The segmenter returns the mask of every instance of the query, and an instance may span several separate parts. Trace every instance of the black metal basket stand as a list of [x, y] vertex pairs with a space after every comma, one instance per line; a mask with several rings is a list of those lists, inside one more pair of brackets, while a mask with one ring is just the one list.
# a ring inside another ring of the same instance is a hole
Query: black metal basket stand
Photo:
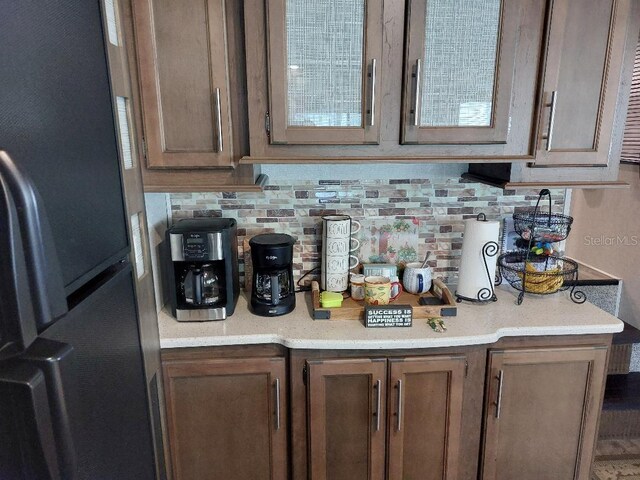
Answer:
[[[532, 252], [532, 246], [538, 241], [553, 243], [565, 240], [569, 235], [573, 218], [566, 215], [551, 213], [552, 200], [549, 189], [542, 189], [539, 194], [535, 208], [531, 211], [517, 213], [513, 214], [515, 231], [527, 242], [526, 250], [504, 253], [499, 256], [498, 261], [499, 278], [495, 281], [500, 284], [503, 277], [513, 288], [520, 291], [517, 301], [518, 306], [522, 303], [525, 293], [531, 293], [541, 295], [551, 294], [571, 288], [570, 295], [571, 300], [579, 304], [586, 302], [586, 295], [581, 291], [575, 289], [578, 278], [578, 264], [573, 260], [555, 255], [538, 255]], [[540, 203], [544, 196], [548, 197], [548, 212], [540, 211]], [[544, 269], [540, 271], [531, 266], [536, 263], [544, 263]]]

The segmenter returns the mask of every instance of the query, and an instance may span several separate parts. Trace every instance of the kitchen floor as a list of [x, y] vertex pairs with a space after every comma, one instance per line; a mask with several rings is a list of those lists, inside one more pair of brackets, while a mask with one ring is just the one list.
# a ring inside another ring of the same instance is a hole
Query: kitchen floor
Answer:
[[617, 439], [599, 440], [596, 447], [596, 457], [616, 455], [640, 455], [640, 438], [633, 439]]
[[596, 447], [596, 456], [592, 471], [592, 480], [640, 480], [640, 438], [622, 439], [600, 440]]

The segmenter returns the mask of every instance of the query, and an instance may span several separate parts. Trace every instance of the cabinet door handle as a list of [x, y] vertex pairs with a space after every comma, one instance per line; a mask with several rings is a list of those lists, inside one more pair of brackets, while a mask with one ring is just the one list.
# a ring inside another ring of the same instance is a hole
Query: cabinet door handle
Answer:
[[276, 378], [275, 383], [276, 404], [275, 408], [276, 422], [276, 430], [279, 430], [281, 426], [280, 415], [280, 382], [279, 378]]
[[397, 385], [397, 424], [396, 429], [398, 432], [401, 430], [402, 420], [402, 380], [398, 378]]
[[214, 97], [215, 108], [216, 120], [215, 118], [216, 123], [217, 143], [217, 147], [216, 152], [220, 154], [223, 150], [222, 120], [221, 115], [221, 110], [220, 89], [216, 87]]
[[498, 380], [498, 395], [496, 403], [496, 408], [495, 417], [498, 418], [500, 417], [501, 406], [502, 398], [504, 373], [503, 370], [500, 370], [497, 378]]
[[417, 59], [415, 65], [415, 73], [414, 77], [415, 79], [414, 83], [415, 89], [414, 107], [413, 111], [414, 119], [413, 125], [417, 127], [419, 124], [419, 118], [420, 88], [421, 66], [421, 59]]
[[375, 413], [376, 419], [376, 425], [375, 430], [378, 431], [380, 430], [380, 419], [381, 397], [381, 381], [382, 380], [378, 379], [375, 386], [377, 392], [376, 393], [376, 409]]
[[370, 84], [371, 95], [370, 96], [370, 120], [369, 125], [374, 127], [375, 121], [375, 113], [376, 91], [376, 59], [374, 58], [371, 63]]
[[551, 100], [549, 104], [547, 104], [550, 108], [549, 125], [546, 137], [547, 142], [546, 143], [546, 150], [549, 151], [551, 150], [552, 141], [554, 128], [556, 107], [557, 102], [558, 92], [553, 90], [551, 93]]

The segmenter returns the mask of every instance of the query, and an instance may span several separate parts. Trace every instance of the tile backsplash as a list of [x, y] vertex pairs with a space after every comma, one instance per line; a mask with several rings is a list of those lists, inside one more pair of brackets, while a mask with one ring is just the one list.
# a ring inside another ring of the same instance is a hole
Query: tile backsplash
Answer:
[[[383, 180], [327, 180], [301, 181], [289, 180], [267, 186], [263, 192], [249, 193], [170, 193], [171, 222], [182, 218], [214, 216], [236, 218], [238, 222], [240, 271], [242, 277], [244, 270], [243, 253], [243, 240], [259, 233], [277, 232], [290, 234], [299, 240], [294, 248], [294, 273], [297, 277], [320, 265], [322, 216], [336, 213], [349, 215], [361, 223], [363, 228], [354, 236], [361, 242], [361, 247], [354, 252], [365, 263], [372, 259], [396, 261], [403, 258], [423, 259], [427, 251], [433, 252], [430, 263], [436, 273], [447, 281], [455, 282], [461, 249], [464, 221], [482, 212], [491, 220], [500, 220], [512, 214], [515, 210], [534, 206], [538, 197], [538, 190], [507, 191], [458, 178], [418, 179], [397, 179]], [[403, 237], [405, 244], [395, 249], [381, 240], [386, 230], [412, 232]], [[551, 190], [555, 212], [563, 212], [565, 190]], [[380, 255], [372, 258], [372, 248]]]

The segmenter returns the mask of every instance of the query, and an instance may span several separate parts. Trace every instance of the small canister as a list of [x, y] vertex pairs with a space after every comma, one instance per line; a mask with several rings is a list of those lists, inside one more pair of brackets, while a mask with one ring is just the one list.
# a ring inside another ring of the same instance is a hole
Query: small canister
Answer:
[[365, 293], [364, 292], [365, 283], [364, 278], [365, 280], [365, 275], [359, 274], [352, 274], [350, 278], [351, 290], [350, 289], [352, 299], [357, 300], [364, 300]]

